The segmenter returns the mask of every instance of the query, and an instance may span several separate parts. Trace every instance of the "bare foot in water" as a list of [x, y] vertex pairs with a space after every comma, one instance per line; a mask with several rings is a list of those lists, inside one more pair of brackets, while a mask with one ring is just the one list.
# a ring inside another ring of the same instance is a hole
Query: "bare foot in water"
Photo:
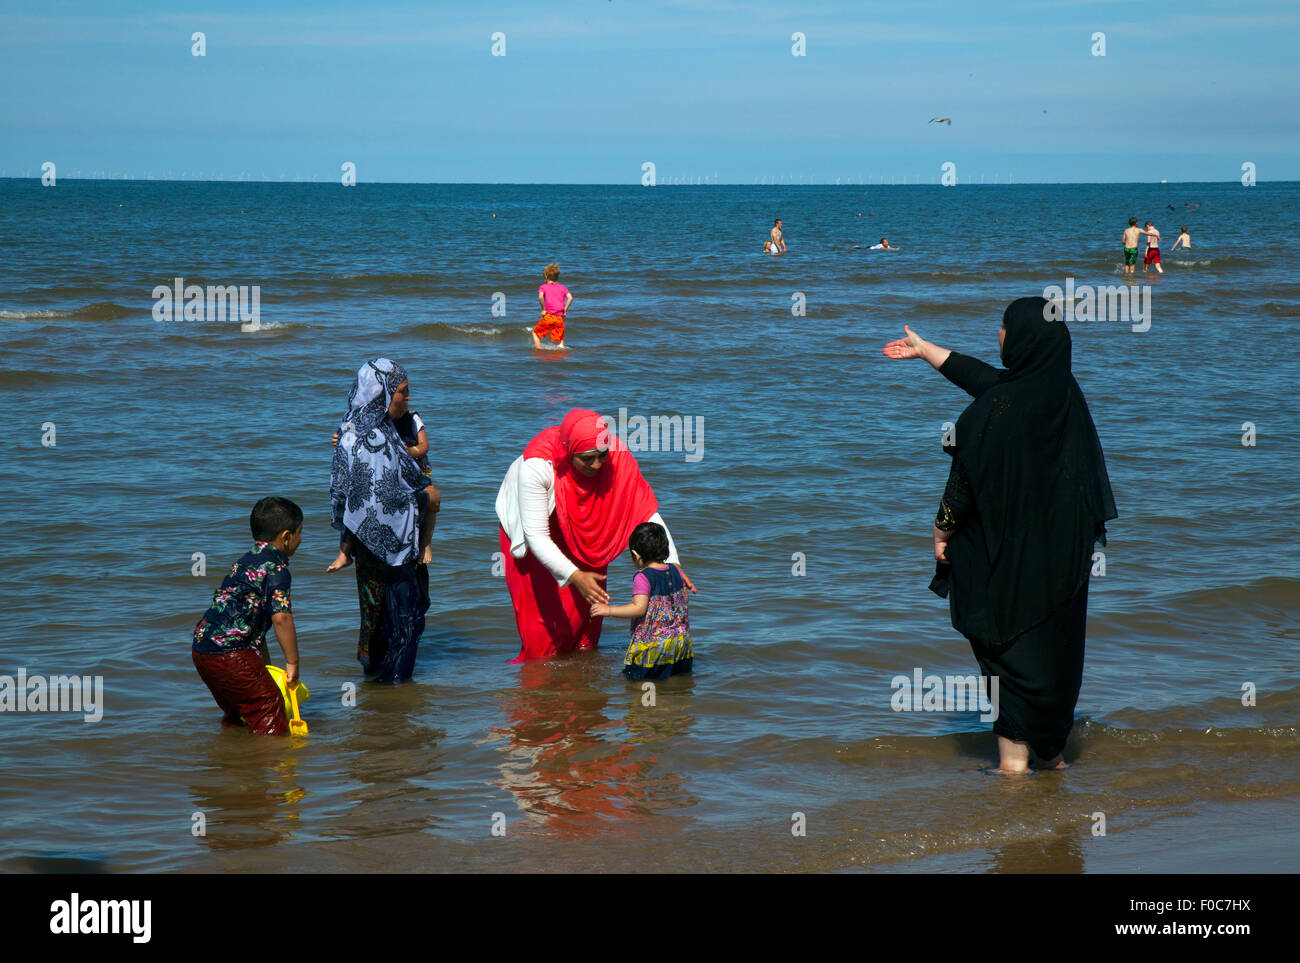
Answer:
[[1064, 770], [1070, 767], [1064, 760], [1062, 755], [1059, 754], [1052, 759], [1042, 763], [1038, 768], [1048, 770]]
[[999, 763], [997, 768], [989, 771], [999, 774], [1024, 774], [1030, 771], [1030, 752], [1028, 743], [1009, 739], [998, 734]]
[[352, 564], [352, 559], [348, 556], [344, 552], [340, 551], [339, 555], [327, 569], [327, 573], [336, 571], [346, 567]]
[[431, 546], [425, 546], [420, 559], [420, 564], [429, 565], [432, 561], [432, 557]]

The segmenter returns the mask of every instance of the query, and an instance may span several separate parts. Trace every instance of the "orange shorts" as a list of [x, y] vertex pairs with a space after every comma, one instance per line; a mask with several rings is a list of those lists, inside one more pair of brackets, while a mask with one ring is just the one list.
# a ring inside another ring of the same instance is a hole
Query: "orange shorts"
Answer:
[[563, 342], [564, 338], [565, 323], [563, 317], [545, 312], [533, 330], [539, 338], [549, 336], [552, 342], [559, 343]]

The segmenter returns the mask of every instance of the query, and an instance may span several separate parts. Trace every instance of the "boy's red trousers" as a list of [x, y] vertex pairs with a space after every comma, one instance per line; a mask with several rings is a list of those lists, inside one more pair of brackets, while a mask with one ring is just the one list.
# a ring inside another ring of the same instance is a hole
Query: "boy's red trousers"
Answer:
[[210, 653], [192, 652], [193, 661], [200, 676], [225, 714], [223, 725], [242, 725], [245, 721], [254, 734], [287, 735], [289, 728], [283, 695], [267, 670], [257, 649], [242, 648], [224, 653]]

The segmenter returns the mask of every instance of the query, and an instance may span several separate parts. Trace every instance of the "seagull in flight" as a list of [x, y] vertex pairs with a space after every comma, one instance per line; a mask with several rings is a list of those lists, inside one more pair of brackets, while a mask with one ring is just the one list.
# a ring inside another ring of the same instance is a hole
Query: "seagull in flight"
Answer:
[[943, 123], [951, 126], [951, 118], [941, 117], [933, 117], [928, 123]]

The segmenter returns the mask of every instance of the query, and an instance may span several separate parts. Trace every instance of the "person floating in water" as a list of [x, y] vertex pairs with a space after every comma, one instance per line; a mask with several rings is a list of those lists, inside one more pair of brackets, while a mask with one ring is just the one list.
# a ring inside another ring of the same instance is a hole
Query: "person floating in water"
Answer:
[[296, 631], [291, 611], [289, 559], [301, 544], [303, 512], [290, 500], [272, 496], [257, 501], [249, 518], [254, 545], [236, 561], [214, 594], [212, 603], [193, 631], [192, 662], [223, 713], [222, 726], [247, 726], [253, 734], [288, 735], [289, 725], [283, 694], [265, 667], [270, 660], [265, 640], [266, 629], [273, 627], [286, 660], [286, 691], [299, 682], [299, 660]]
[[[872, 245], [867, 248], [869, 250], [887, 250], [896, 251], [900, 249], [896, 246], [892, 246], [887, 238], [881, 238], [879, 243]], [[854, 245], [852, 249], [857, 249], [861, 247], [861, 245]]]
[[1142, 232], [1137, 226], [1137, 218], [1132, 216], [1129, 220], [1129, 225], [1124, 231], [1122, 237], [1122, 245], [1125, 259], [1124, 264], [1124, 273], [1133, 275], [1138, 252], [1138, 245]]
[[637, 572], [633, 579], [633, 602], [616, 606], [600, 602], [591, 605], [591, 616], [598, 618], [610, 617], [631, 619], [631, 641], [625, 657], [623, 674], [632, 680], [659, 679], [691, 671], [694, 655], [690, 638], [687, 588], [679, 566], [667, 564], [670, 548], [666, 528], [653, 522], [645, 522], [634, 528], [629, 539], [629, 547]]
[[532, 332], [534, 348], [542, 348], [541, 337], [548, 337], [560, 349], [565, 349], [565, 320], [568, 309], [574, 299], [568, 288], [558, 283], [560, 272], [559, 265], [553, 262], [547, 265], [544, 270], [544, 283], [538, 288], [538, 298], [543, 314]]

